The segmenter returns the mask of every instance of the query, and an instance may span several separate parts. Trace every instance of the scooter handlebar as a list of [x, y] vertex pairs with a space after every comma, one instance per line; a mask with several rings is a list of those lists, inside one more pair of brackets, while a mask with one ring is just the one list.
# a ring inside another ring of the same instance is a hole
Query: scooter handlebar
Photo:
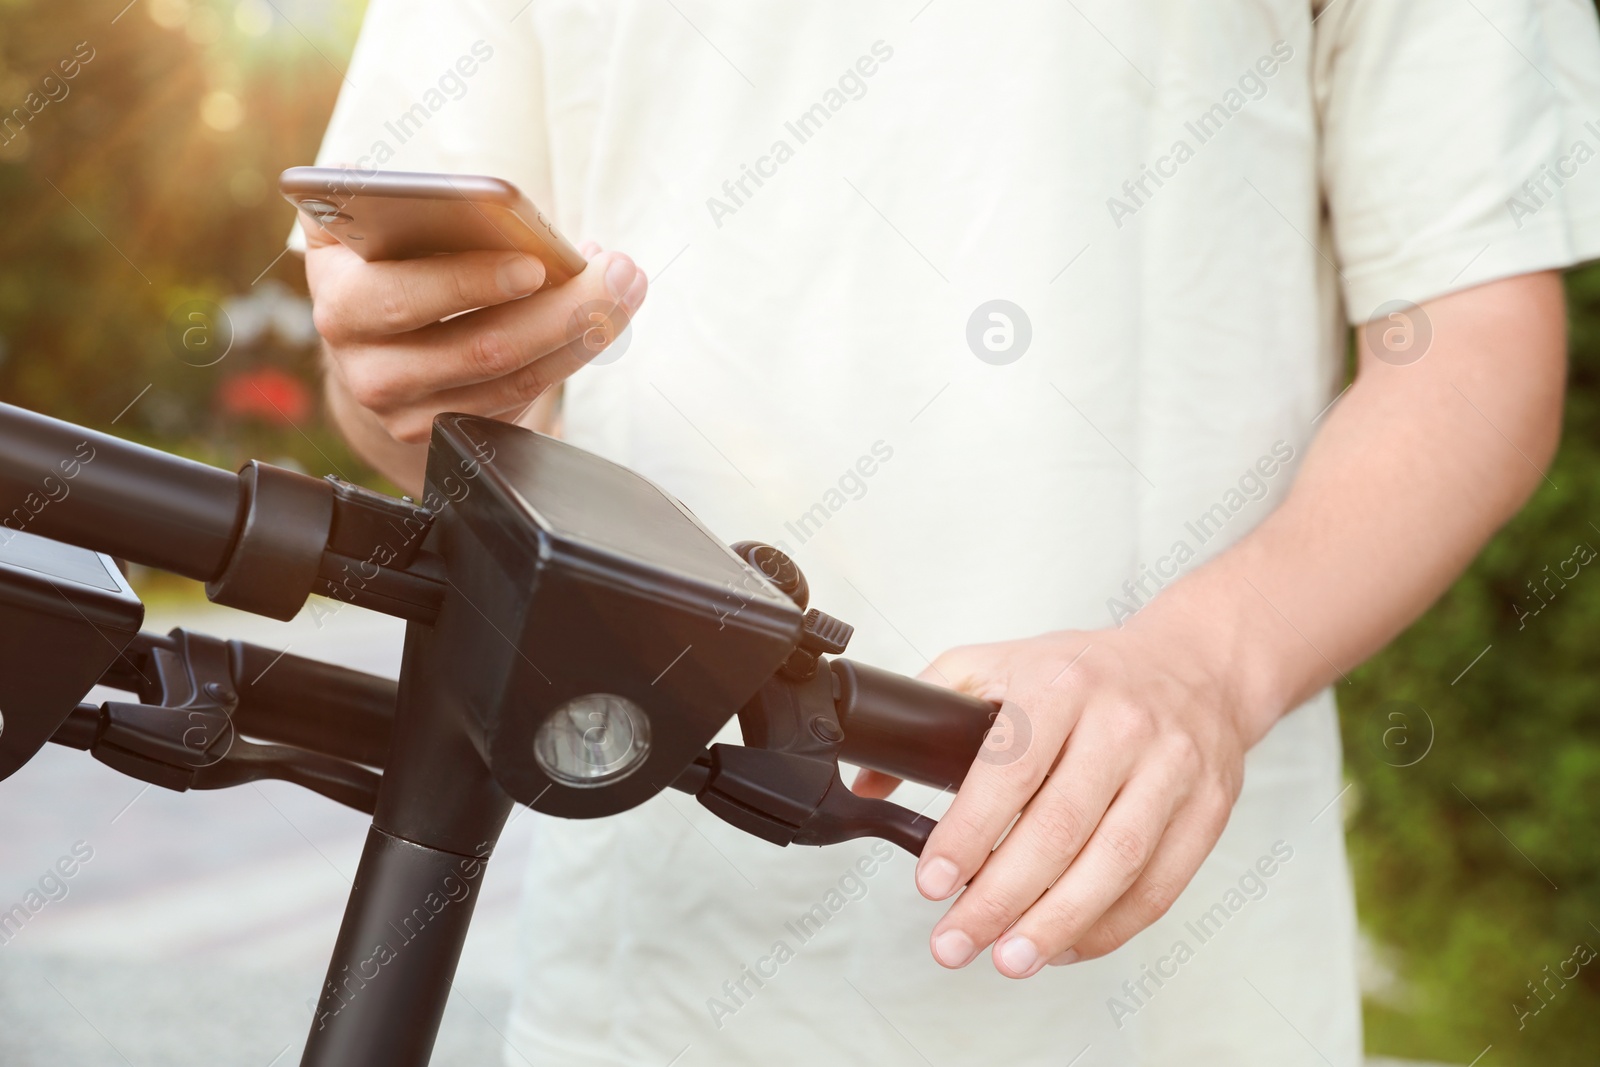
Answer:
[[0, 500], [9, 509], [0, 518], [4, 525], [202, 581], [216, 577], [226, 563], [240, 519], [241, 485], [237, 474], [175, 456], [7, 404], [0, 404]]
[[998, 712], [995, 704], [952, 690], [844, 659], [833, 659], [830, 665], [836, 681], [836, 707], [844, 736], [839, 757], [851, 763], [937, 788], [958, 788], [981, 749]]

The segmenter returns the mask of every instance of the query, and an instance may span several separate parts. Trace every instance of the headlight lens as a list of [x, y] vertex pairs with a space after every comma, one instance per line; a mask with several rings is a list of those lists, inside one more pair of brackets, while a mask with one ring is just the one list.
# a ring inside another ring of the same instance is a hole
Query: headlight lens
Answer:
[[534, 739], [534, 755], [540, 767], [550, 777], [570, 786], [587, 787], [609, 784], [629, 775], [641, 765], [649, 753], [651, 741], [649, 719], [641, 707], [627, 698], [613, 694], [595, 693], [577, 697], [556, 708], [539, 728]]

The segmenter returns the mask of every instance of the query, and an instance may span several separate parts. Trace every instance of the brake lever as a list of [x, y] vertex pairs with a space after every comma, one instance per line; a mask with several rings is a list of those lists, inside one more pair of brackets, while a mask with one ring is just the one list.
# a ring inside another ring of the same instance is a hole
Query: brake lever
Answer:
[[878, 837], [902, 848], [913, 856], [920, 856], [937, 822], [891, 801], [858, 796], [846, 786], [835, 767], [833, 779], [820, 804], [795, 838], [797, 844], [822, 846], [865, 836]]
[[101, 707], [79, 704], [56, 737], [60, 742], [89, 751], [94, 758], [124, 774], [175, 791], [219, 789], [270, 778], [286, 780], [370, 815], [375, 809], [380, 775], [336, 756], [283, 745], [253, 742], [240, 735], [232, 719], [239, 703], [227, 642], [175, 629], [166, 642], [150, 649], [148, 664], [154, 668], [155, 682], [145, 679], [149, 703], [108, 702]]
[[839, 684], [821, 653], [842, 654], [854, 630], [849, 625], [813, 609], [806, 614], [801, 640], [789, 660], [738, 713], [745, 745], [713, 744], [676, 785], [695, 794], [702, 805], [728, 823], [775, 844], [826, 845], [868, 836], [881, 838], [919, 856], [936, 822], [890, 801], [857, 796], [843, 782], [837, 765], [845, 734], [838, 717]]

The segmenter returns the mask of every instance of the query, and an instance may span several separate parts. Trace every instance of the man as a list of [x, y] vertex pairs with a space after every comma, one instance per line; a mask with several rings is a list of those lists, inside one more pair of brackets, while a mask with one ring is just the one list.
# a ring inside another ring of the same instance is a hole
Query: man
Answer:
[[[527, 883], [525, 974], [508, 1035], [507, 1063], [1358, 1064], [1361, 1055], [1354, 921], [1338, 811], [1343, 788], [1331, 686], [1422, 612], [1537, 486], [1557, 444], [1566, 347], [1559, 269], [1600, 253], [1600, 93], [1600, 41], [1590, 6], [1518, 0], [1262, 0], [1216, 4], [868, 2], [849, 6], [522, 0], [444, 5], [374, 0], [321, 155], [324, 163], [493, 174], [516, 182], [569, 233], [595, 239], [589, 271], [553, 290], [516, 258], [490, 253], [367, 265], [312, 228], [307, 268], [328, 353], [328, 404], [356, 448], [402, 485], [417, 486], [431, 416], [458, 409], [553, 427], [665, 485], [723, 536], [779, 542], [800, 559], [818, 605], [859, 625], [852, 655], [1006, 703], [1007, 744], [979, 759], [955, 799], [906, 785], [895, 800], [941, 818], [920, 862], [862, 843], [802, 854], [743, 837], [676, 796], [600, 823], [541, 822]], [[620, 324], [642, 310], [649, 312], [592, 367], [581, 334], [597, 301]], [[1345, 389], [1347, 322], [1358, 324], [1355, 381]], [[856, 788], [881, 796], [895, 783], [869, 773]]]

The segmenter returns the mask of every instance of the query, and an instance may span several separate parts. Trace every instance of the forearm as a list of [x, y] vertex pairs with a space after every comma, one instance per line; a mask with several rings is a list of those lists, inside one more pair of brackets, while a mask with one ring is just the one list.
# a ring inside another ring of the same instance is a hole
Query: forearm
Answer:
[[1559, 276], [1545, 274], [1517, 277], [1446, 297], [1424, 306], [1435, 330], [1432, 348], [1418, 363], [1392, 367], [1362, 347], [1357, 381], [1326, 416], [1285, 503], [1235, 546], [1175, 585], [1150, 606], [1148, 625], [1176, 627], [1207, 641], [1210, 655], [1235, 666], [1243, 733], [1252, 744], [1283, 714], [1381, 648], [1431, 604], [1538, 485], [1558, 441], [1564, 374], [1565, 322]]

